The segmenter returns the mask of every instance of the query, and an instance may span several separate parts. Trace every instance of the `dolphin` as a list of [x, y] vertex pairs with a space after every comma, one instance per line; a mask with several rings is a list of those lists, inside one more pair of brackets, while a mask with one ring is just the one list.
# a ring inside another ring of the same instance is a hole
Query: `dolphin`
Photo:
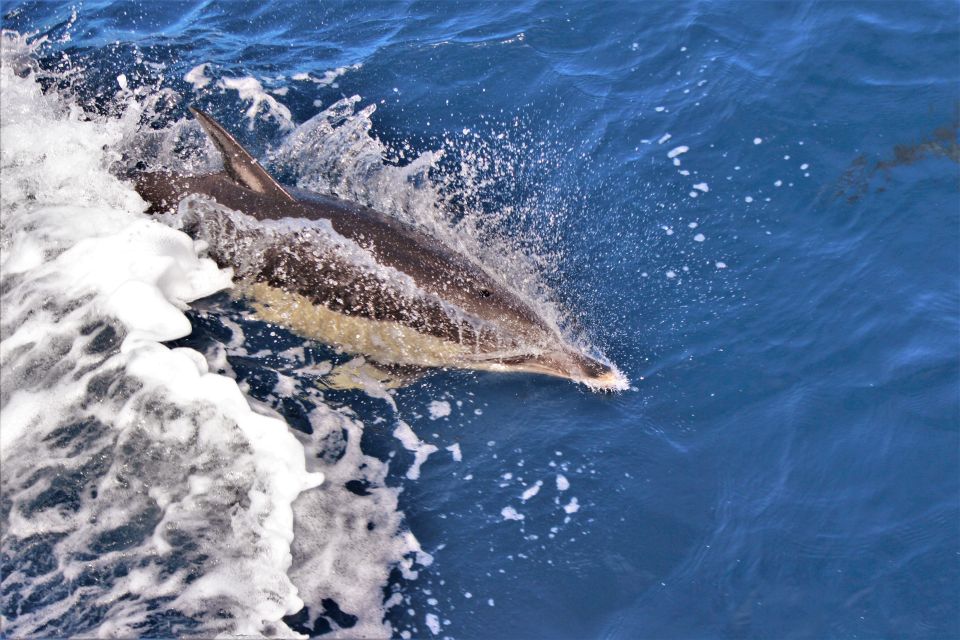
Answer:
[[135, 176], [135, 188], [154, 214], [179, 212], [184, 230], [207, 245], [208, 254], [223, 268], [233, 267], [240, 294], [248, 298], [259, 317], [383, 366], [401, 369], [448, 368], [545, 374], [582, 383], [595, 390], [624, 390], [627, 379], [613, 366], [587, 354], [564, 338], [560, 330], [510, 287], [499, 283], [481, 264], [395, 218], [354, 202], [280, 185], [213, 117], [193, 107], [189, 108], [222, 156], [224, 171], [191, 177], [167, 172], [144, 172]]

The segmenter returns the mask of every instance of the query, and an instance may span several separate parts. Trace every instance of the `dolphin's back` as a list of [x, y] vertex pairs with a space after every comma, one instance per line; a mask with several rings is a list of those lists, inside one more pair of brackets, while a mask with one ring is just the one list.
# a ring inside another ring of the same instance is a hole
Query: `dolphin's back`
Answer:
[[[402, 222], [363, 205], [320, 194], [289, 190], [302, 198], [292, 201], [253, 191], [237, 184], [226, 172], [188, 178], [164, 173], [141, 174], [137, 181], [137, 188], [143, 198], [152, 204], [151, 212], [166, 211], [176, 207], [183, 197], [193, 193], [207, 195], [224, 207], [250, 215], [260, 220], [296, 219], [329, 222], [335, 232], [373, 254], [379, 263], [409, 275], [423, 290], [445, 297], [470, 314], [506, 325], [528, 340], [536, 340], [536, 333], [548, 330], [540, 317], [515, 294], [496, 282], [490, 275], [472, 261], [449, 250], [441, 243], [423, 235]], [[343, 276], [331, 273], [330, 269], [347, 269], [349, 265], [319, 264], [307, 246], [295, 252], [289, 249], [267, 260], [262, 278], [271, 280], [274, 285], [302, 293], [319, 303], [328, 304], [332, 294], [321, 300], [318, 293], [310, 293], [313, 280], [335, 281]], [[359, 286], [373, 286], [369, 281]]]

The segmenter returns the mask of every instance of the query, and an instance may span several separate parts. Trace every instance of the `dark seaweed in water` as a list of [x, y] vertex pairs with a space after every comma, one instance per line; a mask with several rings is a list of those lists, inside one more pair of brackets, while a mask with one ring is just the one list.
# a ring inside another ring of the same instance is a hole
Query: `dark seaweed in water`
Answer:
[[892, 158], [872, 161], [862, 154], [853, 160], [849, 168], [840, 175], [834, 194], [836, 198], [845, 198], [848, 203], [856, 203], [869, 191], [871, 184], [880, 173], [885, 183], [875, 187], [877, 193], [887, 190], [885, 184], [890, 182], [892, 170], [898, 167], [913, 165], [923, 160], [944, 158], [960, 164], [960, 143], [957, 138], [960, 133], [960, 121], [956, 121], [949, 126], [939, 127], [918, 142], [894, 145]]

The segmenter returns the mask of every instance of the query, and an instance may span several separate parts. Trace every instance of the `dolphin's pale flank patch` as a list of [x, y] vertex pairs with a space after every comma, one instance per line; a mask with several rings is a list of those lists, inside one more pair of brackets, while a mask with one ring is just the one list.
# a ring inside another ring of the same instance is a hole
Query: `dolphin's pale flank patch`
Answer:
[[241, 285], [237, 290], [250, 299], [255, 312], [263, 320], [288, 327], [299, 335], [338, 347], [348, 352], [365, 354], [375, 361], [396, 364], [407, 364], [431, 367], [456, 366], [457, 361], [465, 361], [467, 353], [463, 344], [442, 339], [419, 332], [398, 322], [386, 320], [373, 320], [337, 313], [322, 305], [314, 303], [305, 296], [280, 289], [261, 282]]

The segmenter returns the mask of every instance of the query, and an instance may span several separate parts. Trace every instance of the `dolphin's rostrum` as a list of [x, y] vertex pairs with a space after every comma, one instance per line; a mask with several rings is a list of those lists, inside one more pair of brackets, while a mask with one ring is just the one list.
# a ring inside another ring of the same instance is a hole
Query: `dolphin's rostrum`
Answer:
[[[150, 213], [187, 209], [185, 227], [196, 238], [208, 242], [210, 255], [223, 267], [234, 267], [240, 288], [262, 318], [384, 365], [406, 367], [434, 367], [533, 372], [571, 379], [597, 389], [625, 389], [627, 380], [613, 367], [587, 355], [564, 340], [560, 332], [519, 295], [499, 283], [479, 265], [398, 220], [367, 207], [333, 197], [284, 188], [214, 119], [198, 109], [190, 108], [223, 157], [224, 172], [198, 176], [181, 176], [163, 172], [139, 174], [135, 189], [150, 205]], [[180, 202], [192, 194], [204, 195], [205, 199]]]

